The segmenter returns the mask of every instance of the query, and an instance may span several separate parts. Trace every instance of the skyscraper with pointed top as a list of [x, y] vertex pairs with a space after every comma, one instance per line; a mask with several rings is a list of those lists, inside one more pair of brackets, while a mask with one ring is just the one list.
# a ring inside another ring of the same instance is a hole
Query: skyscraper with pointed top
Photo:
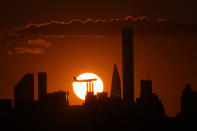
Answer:
[[122, 30], [122, 62], [123, 80], [123, 99], [125, 103], [130, 104], [134, 103], [134, 62], [133, 55], [134, 57], [133, 46], [133, 29], [131, 28], [127, 28]]
[[114, 64], [114, 67], [112, 79], [111, 92], [110, 97], [113, 99], [121, 99], [121, 82], [120, 77], [116, 64]]

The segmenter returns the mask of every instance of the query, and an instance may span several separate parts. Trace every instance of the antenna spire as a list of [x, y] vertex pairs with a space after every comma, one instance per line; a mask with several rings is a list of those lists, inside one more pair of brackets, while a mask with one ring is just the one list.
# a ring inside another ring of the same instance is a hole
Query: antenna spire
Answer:
[[149, 73], [147, 71], [147, 80], [149, 80]]

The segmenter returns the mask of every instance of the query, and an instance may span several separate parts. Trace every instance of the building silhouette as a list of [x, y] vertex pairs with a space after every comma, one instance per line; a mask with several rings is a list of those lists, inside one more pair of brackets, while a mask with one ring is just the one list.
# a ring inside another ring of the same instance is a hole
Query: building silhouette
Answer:
[[136, 103], [140, 108], [141, 112], [145, 117], [147, 119], [160, 119], [164, 117], [165, 115], [164, 107], [163, 106], [161, 102], [156, 94], [152, 93], [152, 80], [141, 80], [141, 87], [140, 98], [136, 99]]
[[134, 91], [133, 48], [133, 33], [132, 29], [122, 29], [122, 35], [123, 39], [122, 43], [123, 49], [122, 55], [123, 59], [123, 99], [121, 99], [121, 83], [119, 73], [115, 64], [112, 77], [111, 94], [109, 99], [107, 92], [101, 92], [94, 94], [94, 82], [87, 82], [87, 92], [84, 105], [69, 105], [69, 92], [60, 91], [47, 93], [47, 72], [38, 72], [38, 101], [34, 101], [34, 74], [29, 73], [24, 76], [14, 88], [14, 104], [15, 110], [12, 110], [12, 101], [8, 99], [4, 99], [0, 100], [0, 116], [1, 130], [32, 131], [57, 131], [70, 130], [74, 131], [83, 130], [94, 130], [98, 131], [103, 130], [122, 130], [143, 131], [152, 130], [150, 131], [183, 130], [187, 131], [189, 130], [197, 130], [196, 121], [188, 121], [188, 118], [197, 119], [197, 92], [193, 91], [188, 83], [182, 93], [181, 100], [181, 112], [178, 116], [172, 117], [165, 116], [165, 111], [160, 99], [156, 94], [152, 92], [152, 80], [140, 80], [140, 96], [134, 104]]
[[122, 61], [123, 79], [123, 101], [124, 99], [125, 103], [130, 104], [134, 103], [134, 65], [133, 54], [134, 56], [133, 47], [133, 29], [129, 28], [122, 30]]
[[120, 77], [116, 64], [114, 64], [114, 68], [112, 78], [111, 90], [111, 94], [110, 95], [111, 99], [121, 99], [121, 82]]
[[57, 110], [55, 111], [63, 111], [65, 108], [69, 103], [68, 97], [69, 93], [68, 92], [60, 91], [56, 91], [58, 92], [49, 93], [45, 96], [44, 101], [44, 102], [40, 103], [45, 105], [45, 109], [53, 111]]
[[8, 113], [12, 111], [12, 100], [10, 99], [1, 99], [0, 102], [0, 114], [2, 113], [5, 114], [3, 113]]
[[92, 106], [94, 106], [97, 102], [97, 96], [93, 94], [95, 93], [93, 92], [87, 92], [85, 98], [85, 105]]
[[14, 106], [16, 111], [28, 111], [32, 109], [34, 101], [34, 74], [29, 74], [31, 73], [27, 74], [22, 78], [22, 79], [14, 88]]
[[152, 80], [141, 80], [141, 87], [140, 98], [144, 100], [148, 99], [148, 98], [152, 93]]
[[98, 101], [105, 103], [108, 99], [108, 93], [106, 92], [99, 92], [98, 91], [97, 96]]
[[47, 94], [47, 73], [45, 72], [39, 72], [38, 75], [38, 99], [39, 101], [43, 101]]
[[185, 88], [182, 93], [181, 100], [181, 115], [182, 115], [187, 118], [193, 118], [197, 117], [197, 103], [196, 105], [197, 99], [197, 92], [192, 90], [191, 86], [189, 85], [191, 84], [187, 84]]

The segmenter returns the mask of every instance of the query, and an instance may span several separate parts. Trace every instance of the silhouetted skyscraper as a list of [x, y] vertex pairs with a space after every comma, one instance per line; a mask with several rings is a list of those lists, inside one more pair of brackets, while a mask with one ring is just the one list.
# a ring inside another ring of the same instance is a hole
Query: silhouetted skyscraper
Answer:
[[23, 78], [14, 88], [14, 106], [17, 111], [19, 110], [20, 111], [27, 111], [31, 110], [34, 102], [34, 74], [26, 74]]
[[45, 72], [39, 72], [38, 75], [38, 99], [39, 101], [43, 101], [43, 100], [47, 94], [47, 73]]
[[140, 98], [145, 99], [152, 95], [152, 80], [141, 80], [141, 89]]
[[188, 83], [182, 93], [181, 100], [181, 114], [185, 117], [197, 117], [197, 103], [196, 105], [197, 97], [197, 92], [193, 91], [190, 85]]
[[123, 79], [123, 100], [128, 104], [134, 103], [134, 66], [133, 53], [134, 55], [133, 48], [133, 30], [130, 28], [126, 29], [123, 29], [122, 32], [122, 57]]
[[116, 64], [114, 64], [114, 67], [112, 79], [111, 92], [110, 96], [111, 96], [112, 99], [121, 99], [121, 83], [119, 74]]
[[165, 116], [165, 112], [161, 100], [159, 100], [158, 95], [157, 95], [154, 93], [152, 93], [152, 80], [141, 80], [141, 87], [140, 98], [136, 99], [136, 104], [141, 106], [138, 107], [140, 107], [142, 112], [140, 112], [144, 114], [142, 115], [148, 118], [154, 119], [163, 118]]

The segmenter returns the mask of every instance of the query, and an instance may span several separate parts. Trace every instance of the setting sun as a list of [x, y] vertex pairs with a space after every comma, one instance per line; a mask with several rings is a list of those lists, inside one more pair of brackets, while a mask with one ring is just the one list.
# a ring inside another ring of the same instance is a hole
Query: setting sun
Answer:
[[85, 98], [87, 90], [87, 84], [86, 80], [91, 80], [91, 82], [94, 86], [94, 93], [96, 96], [97, 92], [102, 92], [103, 90], [103, 83], [101, 79], [95, 74], [91, 73], [84, 73], [80, 75], [75, 79], [77, 80], [73, 82], [73, 89], [75, 93], [80, 99], [85, 100]]

